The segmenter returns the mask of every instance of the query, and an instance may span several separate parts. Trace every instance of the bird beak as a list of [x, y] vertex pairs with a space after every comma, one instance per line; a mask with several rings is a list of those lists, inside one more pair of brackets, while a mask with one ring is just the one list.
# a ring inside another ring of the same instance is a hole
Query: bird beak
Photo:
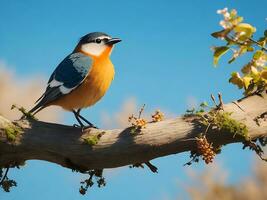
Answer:
[[119, 38], [113, 38], [109, 39], [106, 43], [108, 45], [113, 45], [119, 42], [121, 42], [121, 39]]

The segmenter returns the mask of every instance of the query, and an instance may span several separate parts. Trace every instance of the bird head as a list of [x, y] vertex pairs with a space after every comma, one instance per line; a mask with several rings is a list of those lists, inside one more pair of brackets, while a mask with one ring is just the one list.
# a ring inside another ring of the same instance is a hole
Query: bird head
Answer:
[[99, 57], [104, 55], [108, 56], [111, 54], [113, 46], [117, 43], [121, 41], [121, 39], [117, 38], [113, 38], [105, 33], [101, 32], [93, 32], [81, 37], [81, 38], [78, 44], [75, 49], [75, 51], [81, 52], [92, 57]]

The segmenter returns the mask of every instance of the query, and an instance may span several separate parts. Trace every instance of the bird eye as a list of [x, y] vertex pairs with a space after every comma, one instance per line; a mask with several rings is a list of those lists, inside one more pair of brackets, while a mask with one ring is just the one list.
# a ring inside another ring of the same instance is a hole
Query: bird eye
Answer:
[[101, 39], [97, 38], [95, 42], [99, 44], [100, 42], [101, 44]]

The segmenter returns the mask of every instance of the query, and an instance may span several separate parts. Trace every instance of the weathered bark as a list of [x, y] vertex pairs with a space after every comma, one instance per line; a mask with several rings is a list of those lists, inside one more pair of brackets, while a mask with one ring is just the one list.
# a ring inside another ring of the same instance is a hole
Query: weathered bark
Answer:
[[[93, 169], [111, 168], [123, 166], [135, 163], [142, 163], [155, 158], [192, 150], [196, 148], [195, 140], [194, 139], [201, 131], [199, 125], [191, 120], [187, 120], [182, 117], [165, 120], [161, 122], [148, 124], [138, 135], [132, 135], [129, 128], [124, 130], [120, 129], [110, 130], [103, 130], [105, 133], [100, 139], [98, 143], [92, 147], [84, 142], [83, 138], [85, 138], [92, 134], [100, 133], [102, 130], [91, 129], [83, 132], [80, 129], [69, 126], [48, 123], [37, 121], [30, 121], [26, 120], [17, 122], [23, 129], [22, 133], [17, 137], [15, 142], [8, 142], [4, 128], [11, 122], [0, 116], [0, 166], [4, 166], [11, 163], [34, 159], [47, 161], [59, 164], [67, 168], [77, 167], [84, 170]], [[256, 95], [241, 100], [235, 103], [231, 103], [224, 105], [225, 112], [232, 112], [232, 117], [247, 126], [251, 138], [257, 138], [267, 135], [267, 122], [263, 119], [259, 119], [259, 124], [255, 123], [255, 119], [267, 111], [267, 96], [261, 97]], [[215, 144], [225, 144], [243, 141], [240, 137], [234, 137], [230, 134], [226, 132], [217, 132], [209, 133], [209, 140]]]

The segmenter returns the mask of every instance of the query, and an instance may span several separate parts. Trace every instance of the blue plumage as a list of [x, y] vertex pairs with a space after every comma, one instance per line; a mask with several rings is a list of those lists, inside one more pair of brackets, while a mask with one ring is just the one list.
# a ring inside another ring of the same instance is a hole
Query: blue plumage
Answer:
[[92, 59], [89, 57], [81, 53], [73, 53], [68, 56], [60, 63], [51, 76], [49, 80], [48, 84], [53, 80], [55, 79], [57, 81], [62, 82], [65, 87], [70, 88], [77, 87], [83, 80], [86, 76], [90, 69], [92, 64]]
[[[77, 52], [78, 53], [73, 53], [68, 56], [60, 63], [52, 74], [48, 82], [48, 85], [45, 92], [41, 97], [42, 98], [38, 99], [39, 103], [30, 111], [32, 113], [41, 109], [48, 104], [62, 96], [68, 93], [81, 84], [86, 77], [92, 66], [92, 59], [89, 57], [81, 53]], [[63, 90], [67, 91], [65, 94]]]

